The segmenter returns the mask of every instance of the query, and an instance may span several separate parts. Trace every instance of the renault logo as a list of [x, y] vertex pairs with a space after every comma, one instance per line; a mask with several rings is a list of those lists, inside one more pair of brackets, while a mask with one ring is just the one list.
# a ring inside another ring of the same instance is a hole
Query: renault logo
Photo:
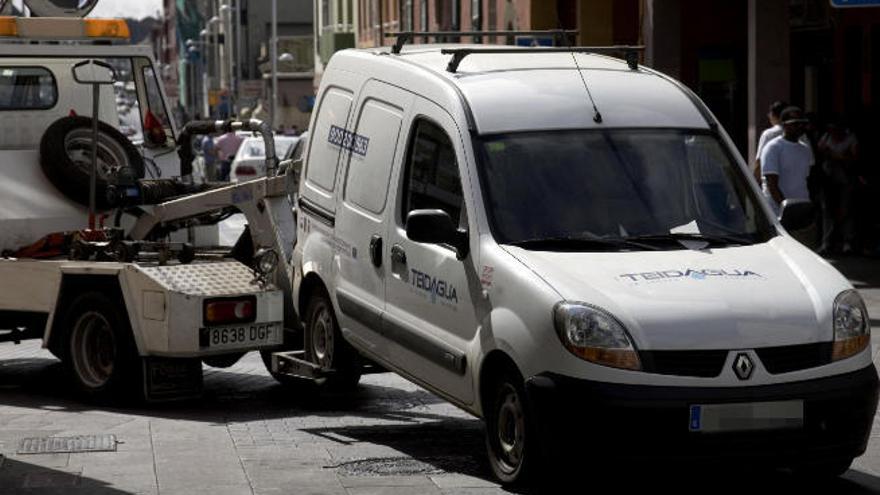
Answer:
[[740, 380], [748, 380], [750, 377], [754, 369], [754, 365], [750, 357], [746, 353], [741, 353], [736, 356], [733, 365], [733, 369], [735, 373]]

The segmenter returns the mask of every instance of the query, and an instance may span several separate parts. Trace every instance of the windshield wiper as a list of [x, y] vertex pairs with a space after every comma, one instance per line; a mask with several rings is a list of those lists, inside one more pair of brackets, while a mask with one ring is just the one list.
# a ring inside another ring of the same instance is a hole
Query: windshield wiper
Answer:
[[743, 236], [709, 234], [697, 233], [671, 232], [663, 234], [651, 234], [626, 237], [626, 240], [641, 242], [657, 242], [680, 241], [701, 241], [716, 245], [749, 245], [754, 243], [754, 240]]
[[593, 248], [597, 247], [622, 249], [623, 248], [636, 248], [642, 250], [659, 250], [657, 246], [623, 238], [610, 238], [587, 236], [550, 236], [548, 237], [541, 237], [509, 242], [507, 244], [527, 249], [539, 249], [543, 248], [553, 250], [552, 248], [565, 248], [565, 250], [571, 250], [578, 247], [585, 248]]

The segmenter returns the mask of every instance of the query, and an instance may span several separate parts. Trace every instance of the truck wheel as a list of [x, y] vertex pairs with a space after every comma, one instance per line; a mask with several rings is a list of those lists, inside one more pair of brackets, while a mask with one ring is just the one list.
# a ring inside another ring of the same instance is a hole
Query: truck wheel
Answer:
[[103, 399], [129, 394], [141, 388], [139, 382], [135, 381], [140, 375], [141, 360], [138, 356], [128, 320], [119, 301], [98, 292], [87, 292], [77, 297], [69, 307], [65, 320], [67, 346], [64, 353], [64, 360], [78, 389], [88, 397]]
[[[89, 199], [89, 188], [92, 148], [92, 119], [88, 117], [75, 116], [61, 118], [50, 125], [42, 137], [40, 145], [40, 161], [42, 169], [50, 182], [69, 198], [88, 207]], [[110, 206], [105, 194], [110, 179], [124, 168], [129, 169], [129, 178], [138, 179], [143, 178], [145, 173], [144, 161], [137, 148], [122, 134], [114, 127], [99, 120], [98, 133], [98, 153], [96, 189], [96, 204], [99, 209], [106, 209]]]
[[304, 342], [307, 359], [325, 369], [331, 369], [335, 372], [323, 380], [323, 384], [332, 389], [347, 390], [356, 387], [360, 379], [361, 373], [360, 359], [357, 352], [343, 338], [330, 300], [326, 292], [320, 291], [312, 296], [306, 310]]
[[536, 469], [538, 449], [536, 436], [532, 434], [533, 430], [526, 402], [523, 381], [519, 373], [512, 369], [507, 368], [497, 374], [488, 384], [487, 399], [484, 410], [484, 417], [486, 432], [486, 441], [489, 463], [495, 476], [503, 485], [520, 485], [526, 483]]

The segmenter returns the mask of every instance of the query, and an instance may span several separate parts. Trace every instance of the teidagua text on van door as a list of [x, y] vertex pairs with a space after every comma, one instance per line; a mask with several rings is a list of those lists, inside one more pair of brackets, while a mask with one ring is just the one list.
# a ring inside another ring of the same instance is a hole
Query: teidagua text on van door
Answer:
[[415, 269], [411, 269], [411, 283], [414, 288], [419, 289], [420, 292], [429, 294], [431, 303], [436, 304], [438, 298], [444, 303], [458, 304], [458, 300], [456, 288], [453, 285], [446, 281]]

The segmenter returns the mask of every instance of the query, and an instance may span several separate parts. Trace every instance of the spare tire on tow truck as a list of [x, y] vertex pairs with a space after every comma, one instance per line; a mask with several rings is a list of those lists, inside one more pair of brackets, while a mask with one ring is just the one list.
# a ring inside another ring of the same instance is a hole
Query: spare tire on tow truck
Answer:
[[[93, 135], [91, 117], [71, 116], [56, 120], [45, 132], [40, 142], [40, 164], [45, 174], [52, 184], [69, 198], [88, 207], [89, 199], [89, 186]], [[96, 189], [96, 205], [98, 209], [106, 209], [110, 206], [106, 198], [106, 191], [110, 178], [126, 167], [130, 170], [130, 179], [143, 179], [145, 172], [144, 161], [137, 148], [120, 132], [109, 124], [99, 121], [98, 130], [98, 159]]]

